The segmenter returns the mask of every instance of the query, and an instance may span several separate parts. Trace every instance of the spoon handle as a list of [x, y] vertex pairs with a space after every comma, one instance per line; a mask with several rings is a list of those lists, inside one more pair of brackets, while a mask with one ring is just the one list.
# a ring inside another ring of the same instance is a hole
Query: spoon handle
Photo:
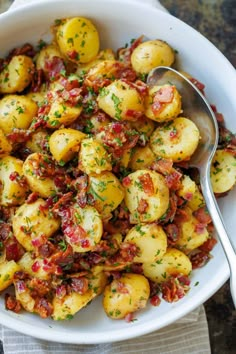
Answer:
[[204, 175], [204, 173], [201, 174], [200, 181], [203, 195], [205, 199], [208, 210], [210, 214], [216, 230], [218, 234], [219, 239], [224, 250], [227, 258], [230, 269], [230, 287], [232, 299], [236, 309], [236, 255], [235, 250], [231, 241], [227, 233], [226, 228], [223, 221], [222, 216], [212, 190], [210, 179], [210, 174], [208, 170], [208, 176]]

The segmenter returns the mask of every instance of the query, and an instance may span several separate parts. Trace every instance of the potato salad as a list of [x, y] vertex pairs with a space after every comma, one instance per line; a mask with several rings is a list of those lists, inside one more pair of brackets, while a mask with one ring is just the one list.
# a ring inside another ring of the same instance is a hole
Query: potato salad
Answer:
[[[56, 321], [70, 319], [100, 294], [103, 298], [104, 311], [109, 318], [132, 321], [139, 310], [144, 309], [148, 303], [158, 307], [162, 300], [171, 303], [184, 298], [191, 286], [191, 273], [211, 259], [211, 251], [216, 243], [213, 224], [201, 192], [196, 171], [189, 168], [188, 162], [201, 142], [199, 130], [183, 110], [181, 94], [171, 82], [150, 88], [146, 84], [147, 74], [154, 68], [161, 65], [176, 67], [176, 51], [162, 39], [128, 38], [129, 43], [116, 50], [100, 47], [100, 36], [95, 24], [88, 18], [74, 17], [56, 20], [51, 29], [52, 39], [49, 44], [39, 39], [37, 48], [28, 43], [13, 49], [5, 58], [0, 59], [0, 291], [5, 298], [6, 309], [18, 313], [24, 310]], [[213, 107], [219, 123], [220, 139], [211, 170], [212, 187], [217, 196], [223, 196], [234, 187], [236, 179], [236, 137], [224, 125], [223, 116]], [[204, 93], [204, 85], [189, 73], [184, 74]]]

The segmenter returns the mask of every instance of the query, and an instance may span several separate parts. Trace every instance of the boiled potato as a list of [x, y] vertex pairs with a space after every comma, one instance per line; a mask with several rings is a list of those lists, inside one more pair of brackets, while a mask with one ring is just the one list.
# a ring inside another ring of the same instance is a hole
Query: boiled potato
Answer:
[[196, 183], [188, 176], [184, 174], [181, 180], [181, 185], [179, 189], [177, 191], [177, 195], [188, 201], [192, 200], [196, 191], [197, 187]]
[[62, 20], [58, 27], [56, 29], [56, 39], [59, 46], [60, 50], [66, 57], [68, 59], [76, 63], [87, 63], [94, 59], [97, 55], [99, 50], [100, 45], [98, 32], [95, 26], [89, 19], [81, 17], [74, 17], [68, 19]]
[[143, 263], [146, 262], [155, 262], [159, 259], [165, 254], [167, 247], [167, 237], [161, 226], [154, 224], [139, 224], [133, 227], [127, 234], [123, 242], [129, 242], [136, 245], [138, 248], [138, 255], [134, 257], [133, 262]]
[[103, 305], [106, 313], [110, 318], [115, 319], [122, 319], [127, 315], [146, 307], [150, 294], [150, 287], [148, 281], [144, 276], [139, 274], [128, 273], [123, 275], [118, 279], [114, 279], [111, 284], [106, 286], [104, 293]]
[[2, 129], [0, 129], [0, 157], [10, 154], [10, 153], [12, 149], [12, 147], [10, 143], [7, 139]]
[[151, 40], [142, 43], [137, 46], [134, 50], [131, 55], [131, 64], [134, 70], [139, 73], [143, 74], [147, 74], [154, 68], [158, 66], [171, 66], [175, 59], [175, 55], [173, 49], [165, 42], [161, 40]]
[[147, 137], [150, 137], [153, 132], [155, 128], [155, 123], [150, 119], [144, 116], [134, 122], [132, 122], [130, 123], [132, 127], [142, 134], [143, 134]]
[[75, 293], [77, 292], [72, 292], [61, 299], [55, 296], [53, 300], [53, 312], [52, 317], [54, 320], [58, 320], [71, 319], [73, 315], [74, 315], [80, 310], [84, 307], [92, 300], [102, 292], [106, 284], [107, 278], [105, 274], [101, 271], [95, 269], [85, 277], [89, 280], [88, 289], [84, 294]]
[[31, 296], [31, 292], [29, 288], [26, 285], [24, 291], [22, 291], [22, 292], [18, 290], [18, 282], [20, 282], [20, 280], [14, 280], [14, 282], [16, 298], [20, 303], [24, 309], [28, 312], [34, 312], [35, 305], [36, 303], [35, 299]]
[[45, 103], [46, 97], [46, 93], [43, 89], [42, 91], [34, 92], [30, 92], [26, 94], [26, 98], [27, 97], [34, 101], [39, 107], [43, 105]]
[[115, 60], [115, 55], [112, 49], [108, 48], [99, 52], [97, 56], [91, 61], [87, 63], [83, 64], [79, 64], [79, 65], [76, 71], [76, 74], [80, 75], [84, 75], [86, 73], [92, 68], [98, 64], [106, 60]]
[[99, 175], [89, 176], [89, 186], [88, 191], [92, 196], [94, 200], [94, 205], [101, 215], [103, 219], [105, 219], [111, 216], [111, 212], [117, 208], [122, 201], [124, 197], [124, 191], [122, 186], [117, 177], [113, 173], [106, 171]]
[[32, 60], [30, 57], [23, 55], [16, 55], [18, 56], [13, 56], [9, 63], [3, 70], [0, 74], [0, 93], [6, 94], [13, 93], [21, 92], [31, 83], [34, 71], [34, 65]]
[[43, 154], [35, 152], [35, 153], [30, 154], [26, 159], [23, 164], [23, 173], [26, 178], [27, 182], [29, 186], [32, 191], [37, 193], [43, 198], [47, 198], [51, 195], [55, 193], [57, 190], [57, 188], [54, 182], [53, 178], [41, 176], [39, 175], [41, 174], [36, 172], [40, 170], [40, 165], [42, 161], [46, 161], [44, 162], [47, 163], [48, 157], [46, 154]]
[[111, 159], [108, 153], [100, 142], [92, 138], [87, 138], [89, 139], [84, 139], [81, 144], [81, 148], [79, 154], [79, 169], [89, 175], [92, 174], [99, 174], [103, 172], [104, 171], [110, 171], [112, 170]]
[[49, 71], [47, 64], [51, 62], [55, 56], [56, 57], [62, 58], [62, 55], [59, 49], [56, 45], [52, 44], [49, 44], [42, 48], [37, 56], [36, 61], [36, 66], [37, 70], [43, 70], [46, 75]]
[[195, 185], [195, 190], [192, 199], [189, 200], [186, 205], [193, 211], [195, 211], [197, 210], [204, 205], [205, 205], [205, 202], [203, 196], [200, 191], [197, 185]]
[[97, 99], [99, 108], [101, 109], [111, 117], [117, 120], [137, 120], [137, 118], [141, 116], [144, 111], [144, 106], [143, 101], [138, 91], [125, 82], [121, 80], [115, 80], [109, 85], [103, 88], [100, 92]]
[[191, 273], [192, 269], [192, 265], [188, 257], [184, 253], [177, 249], [173, 248], [169, 248], [166, 252], [160, 259], [155, 262], [149, 262], [143, 264], [143, 272], [146, 277], [155, 282], [160, 283], [165, 282], [169, 277], [179, 275], [183, 275], [187, 276]]
[[2, 291], [12, 284], [13, 282], [15, 272], [19, 271], [20, 270], [20, 266], [13, 260], [9, 261], [6, 261], [0, 264], [0, 291]]
[[160, 86], [155, 86], [150, 89], [148, 95], [145, 99], [145, 114], [148, 118], [161, 123], [167, 121], [172, 120], [176, 117], [181, 113], [181, 97], [175, 86], [168, 84]]
[[65, 129], [61, 129], [54, 131], [50, 137], [49, 142], [49, 148], [51, 153], [56, 161], [65, 163], [72, 159], [79, 150], [80, 149], [80, 145], [81, 141], [87, 136], [85, 134], [77, 130], [68, 128], [63, 128]]
[[43, 144], [45, 141], [45, 145], [48, 141], [49, 139], [49, 136], [46, 130], [41, 129], [36, 131], [31, 135], [29, 141], [28, 139], [25, 145], [32, 153], [34, 152], [43, 153]]
[[103, 230], [103, 226], [101, 218], [97, 210], [93, 207], [88, 205], [83, 208], [81, 208], [78, 204], [74, 204], [71, 208], [71, 212], [73, 224], [66, 227], [64, 233], [66, 237], [67, 242], [73, 247], [74, 252], [87, 252], [92, 250], [96, 244], [100, 242], [102, 236]]
[[200, 224], [198, 220], [192, 215], [192, 211], [189, 207], [185, 207], [184, 211], [186, 212], [188, 216], [188, 220], [186, 221], [179, 221], [178, 225], [180, 232], [180, 236], [178, 239], [175, 244], [177, 248], [181, 249], [183, 252], [188, 253], [202, 245], [202, 244], [208, 240], [209, 236], [207, 229], [204, 225]]
[[47, 116], [47, 126], [48, 128], [57, 129], [62, 125], [67, 126], [69, 125], [77, 119], [80, 114], [82, 110], [82, 106], [72, 106], [66, 103], [56, 99], [50, 104], [50, 109]]
[[224, 150], [217, 150], [213, 159], [211, 167], [211, 172], [210, 176], [213, 190], [214, 193], [224, 193], [232, 189], [236, 182], [236, 157], [231, 154], [231, 153]]
[[[44, 270], [44, 259], [38, 257], [34, 258], [32, 258], [32, 256], [30, 252], [26, 252], [18, 262], [19, 267], [20, 265], [21, 270], [33, 277], [38, 278], [43, 280], [47, 280], [51, 278], [51, 276], [49, 272]], [[37, 263], [37, 267], [34, 268], [34, 264]], [[33, 270], [36, 269], [36, 271]]]
[[0, 127], [6, 135], [7, 134], [11, 133], [14, 128], [21, 129], [28, 129], [34, 117], [37, 113], [38, 108], [36, 103], [26, 96], [12, 95], [8, 95], [0, 100]]
[[46, 203], [47, 202], [40, 198], [34, 202], [29, 204], [26, 203], [21, 205], [16, 211], [13, 217], [12, 224], [13, 228], [13, 232], [16, 238], [21, 245], [28, 251], [33, 251], [34, 249], [32, 244], [32, 240], [42, 236], [47, 238], [54, 234], [58, 230], [60, 226], [60, 220], [51, 215]]
[[21, 179], [23, 172], [23, 161], [12, 156], [6, 156], [0, 159], [0, 180], [1, 184], [0, 197], [0, 204], [4, 206], [10, 206], [19, 205], [23, 203], [26, 197], [26, 193], [28, 192], [28, 186], [24, 183], [20, 183], [19, 179]]
[[151, 164], [155, 161], [156, 157], [152, 151], [149, 145], [144, 146], [146, 147], [135, 147], [132, 153], [132, 156], [129, 164], [130, 168], [134, 171], [148, 168]]
[[146, 222], [152, 222], [158, 220], [166, 211], [169, 205], [169, 190], [166, 185], [164, 177], [160, 174], [154, 171], [147, 170], [143, 169], [144, 170], [138, 170], [128, 175], [123, 181], [124, 181], [123, 185], [125, 186], [125, 203], [131, 214], [130, 221], [131, 219], [131, 223], [136, 224]]
[[199, 131], [196, 125], [190, 120], [186, 118], [182, 117], [175, 118], [175, 120], [157, 128], [152, 135], [150, 139], [150, 145], [152, 150], [157, 156], [173, 160], [173, 162], [177, 162], [189, 159], [196, 149], [198, 145], [200, 137]]

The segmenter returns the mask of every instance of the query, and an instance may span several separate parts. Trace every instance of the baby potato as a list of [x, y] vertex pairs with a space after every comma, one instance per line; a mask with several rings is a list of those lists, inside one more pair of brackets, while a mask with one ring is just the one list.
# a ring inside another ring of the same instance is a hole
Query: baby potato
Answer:
[[38, 107], [42, 106], [44, 104], [46, 97], [46, 93], [42, 90], [43, 91], [34, 92], [30, 92], [26, 94], [26, 97], [30, 98], [32, 100], [36, 103]]
[[125, 238], [123, 242], [128, 242], [134, 244], [138, 247], [138, 255], [134, 257], [133, 262], [141, 263], [148, 262], [155, 262], [159, 259], [166, 253], [167, 245], [167, 237], [161, 226], [154, 224], [139, 224], [130, 229]]
[[144, 146], [146, 147], [135, 147], [132, 153], [131, 159], [129, 165], [132, 170], [135, 171], [148, 168], [151, 164], [155, 161], [156, 157], [152, 151], [149, 145]]
[[203, 196], [200, 191], [197, 185], [195, 185], [195, 190], [192, 198], [187, 202], [186, 206], [190, 208], [192, 211], [196, 211], [197, 210], [201, 207], [205, 205], [205, 202]]
[[47, 116], [47, 126], [48, 128], [57, 129], [62, 125], [67, 126], [69, 125], [77, 119], [80, 114], [82, 110], [82, 105], [81, 107], [77, 106], [72, 106], [64, 102], [60, 102], [59, 100], [54, 100], [51, 104], [50, 109]]
[[26, 197], [26, 193], [28, 192], [28, 186], [19, 182], [19, 181], [23, 174], [23, 161], [12, 156], [6, 156], [0, 159], [0, 180], [1, 184], [0, 197], [0, 204], [4, 206], [14, 206], [19, 205], [23, 203]]
[[2, 129], [0, 129], [0, 157], [7, 155], [9, 155], [12, 149], [12, 145], [10, 143], [7, 139]]
[[142, 43], [137, 46], [134, 50], [131, 55], [131, 64], [134, 70], [138, 73], [143, 74], [147, 74], [154, 68], [158, 66], [171, 66], [175, 59], [175, 55], [173, 49], [165, 42], [161, 40], [151, 40]]
[[213, 191], [215, 193], [224, 193], [232, 189], [236, 182], [236, 158], [234, 155], [227, 151], [223, 150], [217, 150], [214, 157], [212, 162], [210, 175]]
[[122, 186], [117, 177], [113, 173], [106, 171], [101, 174], [97, 175], [89, 175], [89, 184], [88, 193], [91, 194], [94, 200], [94, 205], [95, 207], [101, 215], [102, 219], [106, 219], [111, 216], [111, 212], [117, 208], [124, 198], [124, 191]]
[[181, 180], [181, 186], [177, 191], [177, 195], [188, 201], [192, 200], [193, 197], [195, 193], [197, 186], [195, 182], [188, 176], [184, 174]]
[[[33, 277], [44, 280], [48, 280], [52, 277], [51, 276], [49, 272], [44, 270], [44, 259], [38, 257], [34, 258], [32, 258], [32, 256], [30, 252], [26, 252], [18, 262], [19, 267], [20, 265], [21, 270]], [[33, 265], [36, 264], [37, 262], [37, 266], [35, 269]]]
[[60, 50], [65, 56], [69, 60], [76, 63], [88, 63], [96, 57], [98, 53], [100, 44], [98, 31], [94, 25], [89, 19], [81, 17], [74, 17], [63, 20], [56, 29], [56, 39], [59, 46]]
[[36, 103], [26, 96], [20, 95], [22, 96], [16, 95], [8, 95], [0, 100], [0, 127], [5, 134], [11, 133], [14, 128], [21, 129], [28, 129], [34, 117], [37, 113], [38, 108]]
[[88, 138], [83, 140], [81, 144], [81, 148], [79, 154], [79, 169], [89, 175], [92, 174], [99, 174], [103, 172], [104, 171], [110, 171], [112, 170], [111, 159], [108, 153], [100, 142], [92, 138]]
[[42, 197], [43, 198], [47, 198], [58, 190], [54, 182], [53, 178], [42, 176], [41, 177], [39, 172], [38, 175], [36, 171], [40, 169], [40, 165], [43, 160], [47, 161], [48, 157], [46, 154], [43, 154], [35, 152], [35, 153], [30, 154], [26, 159], [23, 164], [23, 173], [31, 190], [32, 191], [38, 193], [38, 195]]
[[41, 153], [43, 153], [43, 144], [48, 142], [49, 136], [46, 130], [41, 129], [36, 131], [31, 135], [31, 136], [29, 140], [28, 139], [25, 145], [32, 153], [36, 152]]
[[179, 221], [178, 226], [180, 231], [180, 235], [179, 239], [175, 242], [176, 248], [177, 248], [181, 249], [184, 253], [188, 253], [202, 245], [202, 244], [208, 240], [209, 236], [209, 234], [206, 227], [205, 227], [193, 216], [191, 208], [185, 207], [184, 211], [185, 211], [188, 217], [188, 221]]
[[87, 63], [83, 64], [79, 64], [77, 69], [76, 72], [77, 75], [83, 75], [89, 71], [92, 68], [98, 64], [104, 61], [109, 60], [115, 60], [115, 55], [112, 49], [108, 48], [99, 52], [97, 56], [91, 61]]
[[80, 149], [80, 145], [81, 141], [87, 136], [85, 134], [77, 130], [69, 128], [63, 128], [65, 129], [60, 129], [53, 132], [49, 139], [49, 148], [51, 153], [56, 161], [65, 163], [72, 159], [79, 150]]
[[24, 290], [22, 292], [18, 290], [18, 284], [19, 280], [14, 280], [15, 291], [16, 299], [17, 300], [19, 301], [21, 305], [26, 311], [31, 313], [35, 311], [35, 306], [36, 302], [34, 298], [31, 295], [30, 289], [26, 286]]
[[49, 70], [48, 69], [48, 65], [46, 65], [52, 61], [54, 57], [57, 57], [62, 58], [62, 55], [58, 47], [54, 44], [50, 44], [48, 45], [47, 45], [42, 48], [37, 56], [36, 61], [36, 66], [37, 70], [44, 70], [42, 71], [46, 74], [48, 74]]
[[84, 307], [92, 300], [102, 292], [105, 286], [107, 281], [107, 277], [103, 272], [98, 270], [96, 266], [92, 271], [92, 272], [85, 276], [88, 280], [88, 289], [85, 293], [81, 294], [76, 292], [72, 292], [61, 299], [55, 296], [53, 300], [53, 312], [52, 317], [54, 320], [58, 320], [71, 319], [73, 315], [74, 315], [80, 310]]
[[139, 132], [143, 134], [147, 137], [150, 137], [153, 132], [155, 128], [155, 123], [150, 119], [144, 116], [134, 122], [130, 122], [131, 126]]
[[13, 232], [16, 238], [21, 245], [28, 251], [34, 251], [34, 248], [32, 244], [32, 240], [41, 236], [48, 238], [52, 235], [59, 229], [60, 225], [60, 220], [52, 216], [44, 200], [40, 198], [34, 202], [29, 204], [25, 203], [20, 206], [16, 211], [14, 215], [12, 220]]
[[30, 57], [23, 55], [16, 55], [18, 56], [13, 56], [9, 63], [3, 70], [0, 74], [0, 93], [7, 94], [21, 92], [31, 83], [34, 71], [34, 65], [32, 60]]
[[12, 284], [13, 282], [15, 272], [19, 271], [20, 270], [20, 266], [13, 260], [9, 261], [5, 261], [2, 263], [0, 263], [0, 291], [2, 291]]
[[168, 84], [160, 86], [155, 86], [150, 89], [148, 95], [145, 99], [145, 114], [148, 118], [161, 123], [167, 121], [172, 120], [176, 117], [181, 113], [181, 97], [175, 86]]
[[101, 109], [111, 117], [117, 120], [136, 120], [144, 113], [144, 108], [143, 101], [138, 91], [125, 82], [121, 80], [115, 80], [109, 85], [103, 88], [100, 92], [97, 98], [99, 108]]
[[189, 119], [183, 117], [179, 117], [174, 120], [159, 127], [155, 130], [150, 139], [150, 145], [152, 150], [157, 156], [169, 159], [171, 159], [175, 162], [183, 161], [189, 159], [196, 149], [198, 145], [200, 137], [199, 131], [196, 125]]
[[148, 280], [144, 276], [139, 274], [128, 273], [123, 275], [118, 279], [114, 279], [110, 284], [106, 286], [104, 293], [103, 305], [107, 316], [113, 319], [122, 319], [127, 315], [146, 307], [150, 294], [150, 288]]
[[192, 269], [192, 265], [188, 257], [184, 253], [177, 249], [173, 248], [169, 248], [166, 252], [160, 259], [155, 262], [149, 262], [143, 264], [143, 272], [146, 277], [151, 280], [157, 283], [161, 283], [166, 281], [169, 277], [179, 275], [183, 275], [187, 276], [191, 273]]
[[101, 218], [97, 210], [93, 207], [88, 205], [82, 208], [77, 204], [75, 204], [71, 207], [71, 211], [73, 223], [67, 227], [65, 229], [64, 233], [67, 241], [72, 247], [75, 252], [87, 252], [92, 250], [96, 244], [100, 242], [102, 236], [103, 230], [103, 226]]
[[168, 208], [169, 204], [169, 190], [162, 175], [154, 171], [144, 169], [142, 170], [138, 170], [130, 174], [123, 180], [123, 184], [125, 188], [125, 203], [131, 214], [130, 219], [131, 223], [136, 224], [156, 221], [165, 213]]

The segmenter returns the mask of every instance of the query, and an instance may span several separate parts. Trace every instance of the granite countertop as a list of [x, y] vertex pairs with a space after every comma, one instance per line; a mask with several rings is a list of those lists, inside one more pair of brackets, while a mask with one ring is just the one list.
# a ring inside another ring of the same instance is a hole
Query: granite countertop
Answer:
[[[181, 19], [199, 31], [212, 42], [215, 46], [219, 48], [236, 68], [236, 9], [235, 0], [160, 0], [163, 6], [167, 8], [171, 14]], [[212, 354], [236, 354], [236, 312], [234, 309], [229, 290], [229, 283], [227, 282], [216, 294], [205, 303], [205, 307], [208, 320]], [[13, 0], [0, 0], [0, 12], [5, 11]], [[2, 352], [0, 346], [0, 354]]]

